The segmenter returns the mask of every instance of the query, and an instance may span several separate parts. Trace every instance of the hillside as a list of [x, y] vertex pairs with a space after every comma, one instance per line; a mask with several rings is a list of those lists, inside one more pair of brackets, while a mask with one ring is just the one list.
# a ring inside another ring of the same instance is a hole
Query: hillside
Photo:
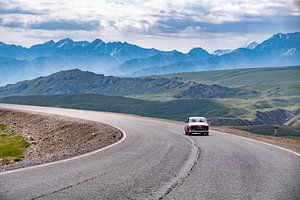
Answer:
[[172, 96], [172, 98], [213, 98], [217, 97], [221, 98], [234, 97], [240, 97], [248, 93], [238, 89], [233, 89], [217, 85], [211, 85], [201, 84], [201, 88], [196, 91], [197, 95], [194, 91], [192, 95], [188, 93], [194, 90], [195, 84], [191, 83], [186, 83], [178, 80], [160, 77], [150, 77], [132, 78], [108, 76], [91, 72], [76, 69], [74, 70], [62, 71], [49, 76], [41, 77], [28, 81], [23, 81], [15, 84], [11, 84], [0, 88], [0, 97], [20, 95], [42, 95], [65, 94], [80, 94], [84, 93], [109, 95], [114, 96], [124, 96], [147, 95], [168, 94]]
[[287, 67], [265, 68], [257, 68], [241, 69], [225, 70], [194, 72], [181, 73], [165, 75], [158, 77], [171, 78], [180, 81], [188, 82], [189, 81], [194, 81], [199, 83], [212, 84], [216, 84], [228, 87], [237, 88], [242, 88], [248, 90], [254, 90], [262, 92], [266, 96], [275, 96], [296, 95], [300, 95], [300, 66], [296, 67]]
[[190, 87], [181, 91], [173, 97], [180, 99], [181, 98], [190, 98], [194, 99], [207, 98], [224, 98], [241, 96], [250, 95], [250, 94], [257, 95], [256, 91], [254, 91], [248, 92], [233, 88], [230, 88], [218, 85], [210, 85], [208, 86], [204, 84], [198, 83], [193, 83]]
[[218, 117], [223, 117], [230, 116], [234, 110], [225, 107], [212, 100], [207, 99], [191, 100], [175, 100], [166, 102], [156, 101], [148, 101], [116, 96], [108, 96], [92, 94], [59, 94], [61, 95], [41, 96], [21, 96], [9, 97], [0, 99], [0, 103], [8, 103], [30, 105], [49, 106], [82, 109], [113, 112], [135, 114], [145, 116], [155, 117], [178, 120], [184, 120], [186, 117], [194, 115], [205, 116], [210, 119], [214, 119]]
[[[108, 95], [115, 96], [128, 96], [141, 99], [152, 100], [171, 100], [181, 98], [187, 99], [192, 98], [233, 98], [259, 100], [254, 105], [255, 109], [264, 108], [268, 108], [270, 98], [293, 96], [300, 96], [300, 67], [279, 67], [277, 68], [264, 68], [242, 69], [213, 71], [184, 73], [159, 76], [143, 77], [135, 78], [107, 76], [90, 72], [82, 71], [77, 69], [59, 72], [49, 76], [41, 77], [28, 81], [23, 81], [18, 83], [0, 87], [0, 97], [23, 95], [39, 95], [70, 94], [87, 93]], [[275, 105], [280, 105], [280, 100], [274, 100]], [[285, 99], [282, 104], [284, 106]]]
[[281, 113], [293, 113], [300, 109], [299, 80], [299, 67], [283, 67], [279, 68], [241, 69], [175, 74], [157, 76], [134, 78], [107, 76], [90, 72], [85, 72], [77, 69], [59, 72], [52, 75], [5, 86], [0, 88], [0, 97], [14, 97], [1, 99], [2, 102], [52, 106], [57, 106], [128, 113], [181, 120], [188, 115], [203, 115], [209, 117], [212, 124], [227, 125], [235, 125], [266, 124], [277, 122], [284, 123], [289, 116]]
[[90, 72], [86, 72], [76, 69], [74, 70], [64, 71], [53, 74], [49, 76], [42, 77], [29, 81], [23, 81], [18, 83], [0, 87], [0, 96], [25, 95], [44, 95], [59, 94], [82, 93], [108, 94], [111, 95], [120, 95], [124, 96], [128, 95], [161, 92], [169, 89], [176, 88], [184, 85], [184, 82], [163, 78], [122, 78], [110, 76], [105, 76], [101, 74], [97, 74]]
[[[227, 105], [216, 99], [190, 99], [166, 101], [149, 101], [130, 98], [117, 96], [109, 96], [93, 94], [60, 94], [58, 95], [21, 96], [8, 97], [0, 99], [0, 103], [7, 103], [29, 105], [46, 106], [70, 108], [82, 109], [113, 112], [135, 114], [143, 116], [155, 117], [182, 121], [189, 116], [204, 116], [208, 118], [211, 125], [244, 126], [255, 125], [259, 126], [264, 125], [271, 127], [275, 124], [282, 124], [296, 115], [300, 110], [293, 112], [281, 109], [263, 112], [256, 112], [253, 119], [246, 120], [239, 117], [248, 111], [237, 106], [233, 106]], [[299, 130], [298, 126], [289, 126], [291, 130]]]

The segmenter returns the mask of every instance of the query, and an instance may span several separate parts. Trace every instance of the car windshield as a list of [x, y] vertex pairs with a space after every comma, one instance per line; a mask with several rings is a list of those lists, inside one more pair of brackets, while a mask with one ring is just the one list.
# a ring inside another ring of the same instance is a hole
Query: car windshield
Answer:
[[206, 119], [202, 118], [195, 118], [190, 120], [192, 121], [190, 122], [206, 122]]

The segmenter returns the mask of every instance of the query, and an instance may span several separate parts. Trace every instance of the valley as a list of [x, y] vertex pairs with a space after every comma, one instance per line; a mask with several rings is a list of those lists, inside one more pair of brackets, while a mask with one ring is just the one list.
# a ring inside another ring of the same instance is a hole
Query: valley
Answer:
[[[273, 124], [282, 125], [287, 121], [299, 114], [300, 103], [299, 86], [300, 67], [277, 67], [275, 68], [260, 68], [181, 73], [158, 76], [140, 77], [134, 78], [107, 76], [79, 70], [71, 70], [59, 72], [49, 76], [42, 77], [29, 81], [23, 81], [18, 83], [0, 87], [0, 102], [7, 103], [48, 106], [94, 110], [125, 113], [183, 121], [187, 117], [193, 115], [206, 116], [212, 125], [225, 126], [259, 126], [264, 125], [272, 128]], [[286, 130], [291, 133], [284, 133], [295, 138], [294, 133], [298, 134], [298, 126], [289, 126]], [[262, 118], [265, 114], [267, 117]]]
[[[177, 120], [181, 121], [190, 115], [202, 115], [207, 116], [211, 124], [226, 126], [252, 126], [252, 128], [257, 125], [265, 125], [271, 127], [275, 124], [282, 125], [300, 112], [300, 62], [299, 57], [300, 32], [283, 34], [278, 32], [260, 43], [253, 43], [233, 50], [217, 50], [210, 53], [201, 47], [196, 47], [185, 53], [176, 50], [164, 51], [152, 48], [145, 48], [125, 42], [106, 42], [100, 39], [96, 39], [92, 41], [77, 41], [67, 38], [55, 42], [51, 40], [42, 44], [37, 44], [27, 48], [17, 45], [0, 43], [0, 68], [1, 72], [0, 87], [0, 102], [64, 107], [126, 113]], [[298, 129], [296, 121], [294, 126], [290, 125], [288, 130]], [[282, 113], [291, 113], [284, 118]]]

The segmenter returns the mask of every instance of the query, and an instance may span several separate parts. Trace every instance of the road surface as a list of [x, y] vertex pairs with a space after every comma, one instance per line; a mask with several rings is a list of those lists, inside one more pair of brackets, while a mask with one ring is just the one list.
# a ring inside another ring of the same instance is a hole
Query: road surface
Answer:
[[111, 199], [244, 199], [300, 199], [300, 155], [279, 148], [232, 135], [214, 131], [210, 131], [210, 136], [183, 136], [183, 124], [169, 121], [139, 117], [128, 115], [89, 111], [55, 108], [10, 105], [0, 104], [0, 108], [8, 108], [62, 115], [97, 121], [112, 125], [124, 131], [126, 137], [119, 143], [103, 150], [61, 162], [35, 167], [27, 168], [10, 172], [0, 173], [0, 199]]

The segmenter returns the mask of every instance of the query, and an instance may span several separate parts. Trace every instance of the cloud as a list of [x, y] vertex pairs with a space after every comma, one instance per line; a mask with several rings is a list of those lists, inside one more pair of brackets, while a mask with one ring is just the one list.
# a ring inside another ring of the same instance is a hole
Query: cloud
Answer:
[[[255, 34], [258, 39], [277, 32], [289, 32], [300, 31], [300, 27], [299, 23], [300, 19], [299, 0], [255, 0], [251, 1], [239, 0], [166, 0], [162, 1], [154, 0], [129, 0], [125, 1], [119, 0], [66, 0], [62, 1], [58, 0], [32, 0], [28, 1], [20, 0], [8, 0], [0, 2], [0, 29], [9, 28], [10, 34], [12, 38], [9, 41], [15, 40], [17, 42], [18, 38], [12, 39], [18, 33], [25, 34], [29, 41], [36, 41], [41, 35], [45, 38], [52, 39], [58, 35], [63, 37], [88, 37], [86, 39], [97, 37], [101, 37], [105, 40], [125, 40], [142, 41], [141, 37], [153, 41], [153, 46], [158, 45], [154, 41], [170, 41], [170, 46], [175, 42], [169, 38], [176, 38], [190, 40], [188, 43], [193, 44], [201, 39], [207, 39], [210, 37], [219, 37], [231, 41], [230, 34], [239, 39], [243, 37]], [[32, 37], [25, 33], [33, 33], [38, 31], [39, 35], [32, 34]], [[0, 37], [4, 37], [3, 30]], [[175, 48], [182, 48], [179, 45]], [[76, 31], [80, 31], [80, 36]], [[238, 42], [237, 38], [234, 42]]]
[[42, 13], [33, 10], [27, 9], [22, 8], [22, 7], [20, 3], [9, 0], [5, 0], [7, 1], [0, 2], [0, 15], [9, 15], [13, 14], [26, 15], [38, 15]]
[[83, 22], [73, 21], [67, 21], [61, 20], [63, 21], [49, 21], [32, 24], [29, 28], [34, 29], [53, 30], [77, 30], [94, 31], [99, 29], [100, 23], [96, 21]]
[[17, 21], [13, 21], [5, 22], [4, 20], [0, 19], [0, 26], [4, 27], [17, 28], [21, 28], [25, 26], [25, 24], [21, 22]]
[[15, 14], [31, 15], [38, 15], [42, 13], [40, 13], [28, 10], [24, 10], [19, 8], [9, 9], [1, 9], [0, 7], [0, 15]]

